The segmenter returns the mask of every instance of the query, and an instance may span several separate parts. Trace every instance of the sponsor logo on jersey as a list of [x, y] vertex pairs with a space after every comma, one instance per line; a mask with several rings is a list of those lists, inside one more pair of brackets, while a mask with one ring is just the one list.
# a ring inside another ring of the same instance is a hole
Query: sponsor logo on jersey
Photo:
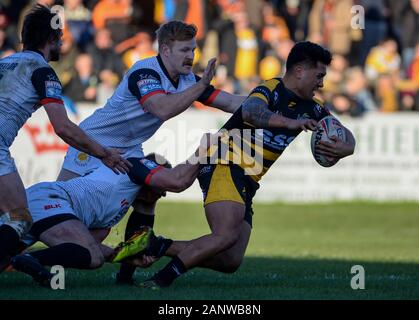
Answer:
[[159, 90], [163, 90], [160, 81], [154, 78], [145, 78], [147, 79], [142, 79], [137, 82], [137, 85], [139, 89], [141, 96], [144, 96], [154, 91]]
[[290, 103], [289, 101], [288, 108], [295, 108], [296, 104], [296, 102], [292, 101]]
[[51, 98], [56, 98], [61, 99], [61, 94], [62, 88], [60, 83], [56, 81], [45, 81], [45, 89], [46, 97]]
[[158, 165], [152, 161], [144, 158], [145, 159], [141, 159], [140, 162], [150, 170], [152, 170], [158, 167]]
[[210, 172], [211, 170], [211, 166], [205, 166], [200, 170], [199, 175], [202, 175]]
[[151, 77], [149, 78], [140, 79], [137, 83], [137, 84], [139, 87], [144, 85], [160, 83], [156, 78]]
[[[263, 133], [263, 143], [267, 145], [272, 148], [282, 151], [289, 146], [288, 145], [297, 137], [284, 134], [282, 134], [274, 135], [274, 133], [264, 128]], [[260, 133], [262, 132], [258, 131], [255, 138], [260, 138], [258, 137], [262, 134]]]

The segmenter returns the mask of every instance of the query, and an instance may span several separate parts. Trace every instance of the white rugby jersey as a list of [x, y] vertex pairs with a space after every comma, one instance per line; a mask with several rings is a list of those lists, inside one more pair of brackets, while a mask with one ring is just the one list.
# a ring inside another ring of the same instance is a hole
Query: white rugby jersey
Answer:
[[[111, 227], [118, 223], [124, 216], [135, 199], [142, 185], [148, 185], [153, 174], [163, 168], [152, 161], [142, 158], [127, 158], [133, 165], [129, 173], [117, 175], [110, 169], [103, 165], [86, 176], [76, 178], [66, 181], [61, 181], [46, 183], [40, 183], [28, 188], [27, 192], [29, 207], [31, 210], [31, 203], [38, 199], [32, 199], [32, 194], [36, 193], [36, 188], [47, 188], [60, 191], [64, 191], [75, 215], [90, 229]], [[42, 213], [37, 211], [37, 221], [42, 220]], [[49, 213], [50, 208], [44, 208], [45, 214]], [[48, 193], [44, 195], [48, 198]]]
[[41, 106], [51, 102], [63, 104], [61, 96], [62, 87], [57, 75], [44, 58], [41, 53], [27, 50], [22, 52], [16, 53], [0, 60], [0, 138], [7, 147], [10, 147], [19, 130], [31, 115], [35, 111]]
[[[191, 72], [189, 75], [180, 75], [177, 84], [171, 79], [159, 55], [139, 61], [130, 68], [113, 94], [104, 107], [97, 110], [80, 124], [81, 128], [94, 139], [106, 147], [127, 148], [140, 145], [152, 136], [163, 123], [159, 118], [145, 110], [142, 105], [148, 98], [158, 93], [163, 93], [170, 94], [182, 92], [197, 82], [200, 78]], [[208, 104], [210, 104], [219, 92], [210, 85], [199, 98], [198, 101]]]

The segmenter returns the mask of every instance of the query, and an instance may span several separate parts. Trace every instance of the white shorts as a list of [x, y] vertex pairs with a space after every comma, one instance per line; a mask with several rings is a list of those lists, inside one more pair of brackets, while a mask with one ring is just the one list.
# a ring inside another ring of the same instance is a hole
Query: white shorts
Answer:
[[55, 182], [42, 182], [44, 183], [39, 183], [32, 186], [26, 190], [26, 193], [28, 201], [28, 206], [33, 219], [33, 223], [52, 216], [65, 213], [72, 214], [76, 216], [72, 207], [68, 196], [66, 192], [60, 188], [54, 187]]
[[[99, 167], [103, 165], [102, 161], [98, 159], [76, 149], [72, 147], [69, 147], [63, 163], [62, 168], [77, 174], [83, 176], [91, 172]], [[129, 148], [125, 149], [121, 149], [123, 153], [122, 154], [123, 158], [134, 157], [144, 157], [143, 151], [141, 146], [136, 146]]]
[[[14, 160], [11, 156], [10, 152], [8, 147], [4, 146], [3, 146], [0, 141], [0, 176], [6, 175], [17, 171]], [[0, 140], [1, 142], [1, 137]]]
[[[34, 185], [27, 189], [26, 193], [28, 201], [28, 207], [34, 223], [47, 218], [59, 215], [66, 214], [74, 215], [74, 218], [78, 218], [71, 206], [68, 196], [64, 190], [54, 187], [54, 182], [42, 182]], [[31, 245], [38, 240], [30, 231], [21, 239], [27, 246]]]

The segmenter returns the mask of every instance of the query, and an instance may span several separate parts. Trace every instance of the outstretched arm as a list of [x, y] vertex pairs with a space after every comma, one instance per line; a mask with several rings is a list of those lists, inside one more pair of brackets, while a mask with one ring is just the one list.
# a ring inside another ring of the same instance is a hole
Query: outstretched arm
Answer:
[[199, 166], [202, 161], [199, 160], [206, 159], [207, 149], [221, 136], [220, 132], [215, 134], [206, 134], [201, 138], [200, 145], [192, 156], [188, 158], [186, 162], [178, 165], [172, 169], [168, 169], [164, 168], [156, 172], [151, 178], [149, 185], [153, 187], [156, 187], [162, 190], [174, 192], [181, 192], [189, 187], [193, 183], [197, 176], [199, 171]]
[[179, 193], [183, 191], [189, 187], [193, 183], [197, 176], [199, 167], [199, 164], [191, 164], [187, 163], [185, 164], [180, 164], [172, 169], [163, 169], [155, 173], [151, 179], [150, 186], [158, 188], [162, 190]]
[[143, 103], [145, 109], [159, 118], [164, 121], [169, 119], [183, 112], [195, 101], [196, 101], [210, 84], [215, 72], [215, 65], [216, 59], [211, 59], [208, 64], [201, 79], [195, 84], [182, 92], [173, 94], [167, 94], [163, 92], [159, 92], [146, 99]]
[[242, 96], [233, 94], [223, 91], [219, 90], [218, 94], [216, 96], [213, 101], [209, 103], [210, 106], [221, 110], [230, 113], [234, 113], [240, 106], [246, 98], [246, 96]]

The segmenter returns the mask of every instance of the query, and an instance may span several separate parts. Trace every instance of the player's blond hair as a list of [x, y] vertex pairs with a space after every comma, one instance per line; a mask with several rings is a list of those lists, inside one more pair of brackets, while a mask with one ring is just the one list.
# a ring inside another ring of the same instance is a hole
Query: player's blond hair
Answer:
[[197, 27], [193, 24], [188, 24], [181, 21], [175, 21], [171, 21], [162, 25], [156, 32], [159, 48], [160, 49], [164, 43], [171, 49], [174, 41], [185, 41], [193, 39], [197, 33]]

